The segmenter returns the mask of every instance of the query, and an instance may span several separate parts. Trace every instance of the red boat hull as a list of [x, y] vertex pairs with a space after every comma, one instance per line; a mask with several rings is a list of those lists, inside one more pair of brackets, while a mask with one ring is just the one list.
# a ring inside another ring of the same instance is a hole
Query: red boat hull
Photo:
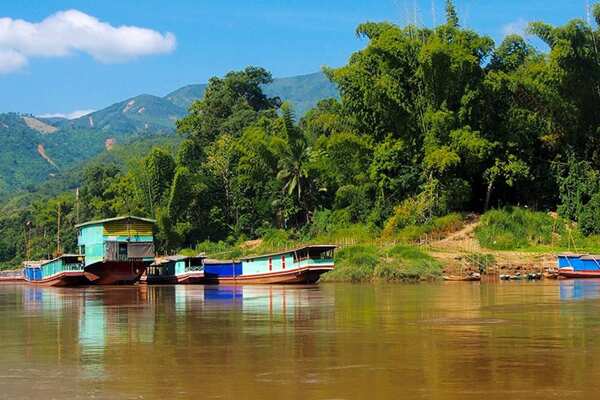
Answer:
[[139, 262], [105, 262], [93, 264], [85, 268], [85, 276], [91, 283], [99, 285], [107, 285], [132, 284], [138, 281], [146, 269], [146, 264]]
[[24, 280], [27, 282], [34, 285], [41, 286], [56, 287], [79, 286], [86, 285], [90, 283], [86, 277], [84, 272], [76, 271], [66, 271], [54, 275], [45, 279], [32, 281], [33, 280]]
[[600, 278], [600, 271], [581, 271], [563, 270], [559, 270], [558, 273], [559, 276], [565, 278], [572, 279], [595, 278]]
[[313, 284], [317, 282], [322, 274], [334, 269], [334, 266], [320, 266], [318, 267], [309, 267], [277, 272], [251, 275], [242, 275], [234, 277], [224, 277], [208, 278], [207, 282], [230, 284]]
[[183, 274], [176, 276], [176, 283], [181, 284], [194, 284], [203, 283], [204, 281], [204, 273], [202, 272], [196, 271], [198, 272], [191, 272]]
[[204, 283], [204, 273], [199, 271], [195, 271], [175, 276], [151, 276], [143, 275], [140, 279], [140, 284], [150, 284], [148, 285], [157, 284], [197, 284]]

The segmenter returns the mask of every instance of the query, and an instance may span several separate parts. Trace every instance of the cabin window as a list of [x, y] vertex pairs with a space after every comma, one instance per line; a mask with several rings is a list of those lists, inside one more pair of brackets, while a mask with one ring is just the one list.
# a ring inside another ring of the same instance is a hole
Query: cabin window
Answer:
[[128, 254], [127, 250], [128, 246], [127, 247], [128, 243], [119, 243], [118, 252], [118, 259], [121, 260], [127, 260]]
[[268, 262], [269, 267], [269, 271], [272, 271], [272, 259], [270, 256]]
[[286, 261], [285, 256], [283, 256], [281, 257], [282, 269], [285, 269], [286, 267]]
[[85, 245], [80, 245], [79, 247], [79, 251], [81, 255], [85, 255]]

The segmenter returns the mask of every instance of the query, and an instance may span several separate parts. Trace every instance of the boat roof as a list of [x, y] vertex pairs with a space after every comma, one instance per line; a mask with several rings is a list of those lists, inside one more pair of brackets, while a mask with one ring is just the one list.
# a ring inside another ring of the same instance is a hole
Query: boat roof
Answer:
[[50, 260], [27, 260], [25, 261], [24, 261], [20, 264], [24, 267], [38, 267], [43, 264], [47, 263]]
[[24, 267], [28, 267], [39, 268], [52, 262], [65, 258], [74, 258], [83, 257], [82, 255], [78, 254], [64, 254], [62, 255], [57, 257], [53, 259], [49, 260], [29, 261], [25, 261], [22, 263]]
[[170, 262], [174, 262], [191, 259], [202, 260], [206, 258], [207, 257], [202, 254], [194, 256], [175, 255], [171, 256], [157, 257], [152, 265], [153, 266], [157, 266], [169, 263]]
[[156, 220], [153, 219], [134, 216], [120, 216], [118, 217], [110, 218], [98, 220], [90, 221], [75, 225], [76, 229], [77, 228], [85, 226], [102, 224], [106, 223], [130, 219], [155, 224]]
[[242, 260], [248, 260], [260, 258], [276, 256], [291, 253], [293, 253], [304, 250], [316, 249], [320, 249], [324, 251], [332, 250], [336, 248], [336, 245], [331, 245], [327, 244], [325, 245], [307, 245], [300, 247], [288, 250], [273, 253], [256, 255], [254, 256], [248, 256], [239, 259]]
[[83, 256], [79, 254], [63, 254], [51, 260], [46, 261], [40, 264], [40, 266], [42, 266], [61, 259], [68, 258], [79, 258], [81, 257], [83, 262]]

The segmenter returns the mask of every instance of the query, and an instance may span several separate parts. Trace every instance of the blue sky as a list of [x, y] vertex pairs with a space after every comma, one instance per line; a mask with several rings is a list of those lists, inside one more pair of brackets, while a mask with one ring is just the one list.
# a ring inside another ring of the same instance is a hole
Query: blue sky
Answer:
[[[344, 64], [352, 52], [364, 46], [364, 42], [356, 38], [354, 31], [359, 22], [388, 20], [402, 25], [414, 19], [415, 11], [419, 24], [432, 25], [435, 8], [436, 22], [443, 21], [444, 0], [244, 0], [146, 0], [142, 1], [122, 0], [13, 0], [1, 2], [0, 16], [0, 112], [16, 111], [38, 114], [61, 113], [102, 108], [115, 102], [143, 93], [163, 95], [186, 84], [205, 82], [211, 77], [250, 65], [258, 65], [269, 69], [276, 78], [315, 72], [323, 66], [339, 66]], [[499, 42], [508, 31], [520, 31], [527, 21], [540, 20], [560, 24], [572, 18], [585, 18], [586, 0], [455, 0], [463, 25], [489, 35]], [[75, 27], [71, 39], [61, 32], [60, 40], [55, 40], [56, 29], [48, 27], [36, 36], [29, 35], [29, 23], [36, 24], [59, 12], [76, 9], [75, 18], [88, 16], [107, 29], [108, 33], [84, 38]], [[2, 31], [2, 18], [21, 31], [21, 36], [16, 37], [13, 32]], [[150, 29], [132, 32], [117, 29], [124, 25]], [[133, 45], [126, 39], [130, 33], [137, 36]], [[25, 27], [14, 22], [19, 19], [26, 21]], [[55, 42], [66, 40], [64, 49]]]

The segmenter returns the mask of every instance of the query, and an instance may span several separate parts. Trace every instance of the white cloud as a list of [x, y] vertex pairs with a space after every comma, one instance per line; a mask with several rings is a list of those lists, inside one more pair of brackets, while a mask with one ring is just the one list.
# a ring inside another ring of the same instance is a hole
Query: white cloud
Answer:
[[63, 57], [78, 51], [89, 54], [96, 60], [106, 63], [121, 62], [145, 55], [170, 53], [176, 46], [176, 37], [171, 33], [161, 33], [150, 29], [131, 26], [123, 26], [115, 27], [94, 17], [77, 10], [68, 10], [55, 13], [38, 23], [18, 19], [6, 18], [0, 18], [0, 72], [11, 72], [24, 66], [30, 57]]
[[517, 20], [509, 23], [503, 26], [502, 29], [504, 36], [512, 35], [514, 34], [522, 36], [526, 36], [528, 24], [529, 23], [522, 18], [520, 18]]
[[13, 72], [21, 68], [27, 64], [27, 60], [25, 56], [13, 50], [4, 50], [0, 48], [0, 74]]
[[66, 113], [50, 113], [39, 115], [38, 116], [38, 117], [43, 118], [59, 118], [72, 119], [76, 119], [91, 113], [95, 111], [96, 110], [91, 109], [89, 110], [77, 110], [72, 112]]

